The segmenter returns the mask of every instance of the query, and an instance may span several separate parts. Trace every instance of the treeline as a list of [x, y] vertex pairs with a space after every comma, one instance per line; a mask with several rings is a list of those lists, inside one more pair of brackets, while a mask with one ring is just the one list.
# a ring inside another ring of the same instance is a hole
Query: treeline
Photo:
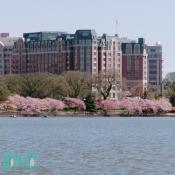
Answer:
[[30, 97], [39, 98], [44, 98], [48, 97], [56, 99], [62, 99], [65, 97], [83, 98], [85, 98], [91, 91], [91, 76], [86, 73], [79, 72], [73, 71], [69, 71], [59, 75], [52, 74], [46, 73], [35, 73], [31, 74], [13, 75], [8, 75], [0, 78], [0, 101], [2, 101], [6, 100], [9, 95], [18, 94], [25, 97], [30, 96]]
[[124, 83], [119, 81], [116, 77], [116, 75], [112, 73], [106, 74], [98, 74], [97, 76], [93, 76], [87, 73], [76, 71], [69, 71], [59, 75], [47, 73], [38, 73], [15, 75], [8, 75], [0, 77], [0, 101], [6, 100], [8, 96], [16, 94], [26, 97], [30, 97], [43, 99], [44, 98], [52, 98], [61, 100], [67, 97], [78, 98], [84, 100], [88, 95], [92, 93], [92, 85], [96, 90], [96, 99], [102, 99], [106, 100], [110, 95], [110, 93], [114, 84], [117, 88], [122, 90], [118, 96], [120, 99], [124, 99], [128, 97], [132, 97], [139, 96], [145, 99], [156, 99], [162, 96], [162, 95], [170, 99], [170, 101], [175, 107], [175, 81], [171, 79], [167, 78], [163, 81], [164, 90], [162, 94], [157, 94], [152, 87], [149, 85], [146, 91], [143, 94], [142, 87], [139, 85], [127, 90], [124, 86]]

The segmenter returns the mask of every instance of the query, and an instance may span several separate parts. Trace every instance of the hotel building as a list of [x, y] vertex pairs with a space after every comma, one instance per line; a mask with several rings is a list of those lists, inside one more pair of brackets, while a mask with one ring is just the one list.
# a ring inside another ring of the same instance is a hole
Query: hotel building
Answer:
[[[140, 38], [136, 41], [126, 38], [119, 38], [118, 35], [110, 36], [104, 34], [101, 36], [97, 36], [95, 30], [77, 30], [73, 35], [65, 32], [46, 32], [26, 33], [14, 43], [12, 64], [11, 68], [11, 72], [15, 74], [39, 72], [48, 72], [50, 73], [59, 74], [65, 71], [73, 70], [78, 71], [87, 72], [93, 75], [100, 73], [104, 73], [113, 72], [118, 79], [124, 81], [125, 83], [127, 91], [134, 86], [141, 85], [144, 91], [147, 87], [148, 83], [155, 86], [156, 91], [160, 91], [162, 78], [162, 49], [161, 45], [151, 46], [146, 46], [144, 38]], [[117, 91], [114, 85], [111, 92], [111, 98], [117, 98]]]
[[128, 90], [133, 87], [139, 85], [143, 88], [143, 92], [147, 87], [148, 78], [147, 73], [147, 53], [146, 46], [144, 38], [140, 38], [139, 37], [138, 42], [131, 42], [133, 41], [123, 42], [122, 45], [122, 77], [123, 81], [126, 81], [126, 85]]
[[160, 43], [158, 41], [155, 46], [149, 46], [147, 47], [148, 57], [148, 81], [151, 86], [153, 86], [155, 91], [160, 93], [162, 90], [162, 61], [163, 63], [162, 54], [162, 47]]
[[[88, 72], [93, 75], [102, 72], [107, 72], [112, 70], [119, 77], [117, 78], [122, 78], [122, 60], [121, 45], [118, 36], [107, 36], [105, 33], [102, 37], [98, 37], [95, 30], [78, 30], [73, 34], [69, 34], [65, 32], [45, 32], [29, 33], [25, 33], [23, 36], [24, 39], [19, 39], [14, 45], [13, 57], [12, 68], [12, 73], [16, 74], [38, 72], [47, 72], [59, 74], [65, 71], [74, 70], [85, 72]], [[115, 87], [113, 87], [112, 97], [116, 97], [115, 91]]]
[[11, 70], [12, 58], [14, 42], [15, 42], [19, 39], [16, 37], [11, 37], [10, 38], [9, 33], [0, 33], [0, 75], [11, 74]]

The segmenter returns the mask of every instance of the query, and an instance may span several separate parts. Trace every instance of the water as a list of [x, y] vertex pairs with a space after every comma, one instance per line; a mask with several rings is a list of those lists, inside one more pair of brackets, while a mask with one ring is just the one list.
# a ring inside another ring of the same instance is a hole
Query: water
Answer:
[[0, 167], [0, 174], [21, 175], [75, 175], [167, 175], [175, 175], [175, 118], [93, 118], [74, 118], [62, 117], [60, 118], [0, 118], [0, 159], [3, 152], [9, 150], [15, 150], [22, 154], [32, 150], [38, 151], [41, 157], [40, 164], [40, 169], [36, 172], [29, 172], [24, 170], [20, 170], [17, 172], [6, 173], [2, 171], [2, 167]]

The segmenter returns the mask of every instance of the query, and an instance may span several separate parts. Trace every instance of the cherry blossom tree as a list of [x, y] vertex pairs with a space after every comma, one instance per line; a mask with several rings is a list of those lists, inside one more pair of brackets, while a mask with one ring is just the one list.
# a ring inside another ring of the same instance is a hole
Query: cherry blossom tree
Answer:
[[65, 105], [62, 101], [50, 98], [47, 98], [42, 100], [44, 108], [46, 105], [47, 107], [47, 109], [54, 110], [60, 110], [64, 109]]
[[98, 101], [98, 105], [103, 111], [105, 116], [109, 115], [108, 114], [108, 111], [111, 110], [119, 109], [119, 102], [115, 101], [116, 100], [111, 100], [107, 99], [107, 100]]
[[67, 107], [70, 108], [74, 109], [85, 110], [86, 108], [85, 104], [82, 100], [75, 98], [66, 97], [64, 101]]
[[152, 100], [137, 98], [129, 98], [121, 101], [108, 100], [104, 100], [97, 103], [100, 108], [101, 108], [106, 114], [108, 110], [118, 109], [122, 109], [128, 111], [128, 114], [139, 114], [139, 115], [147, 113], [150, 114], [156, 114], [164, 112], [167, 112], [172, 110], [172, 106], [170, 102], [166, 99], [163, 98], [158, 100]]
[[60, 110], [64, 109], [64, 105], [65, 106], [63, 102], [59, 100], [49, 98], [41, 99], [38, 98], [26, 97], [27, 98], [17, 95], [13, 96], [10, 96], [7, 101], [6, 101], [0, 105], [0, 108], [4, 108], [10, 106], [17, 109], [19, 111], [34, 112], [38, 112], [38, 113], [42, 111], [55, 110]]
[[[69, 109], [82, 110], [83, 112], [86, 108], [84, 101], [80, 100], [81, 99], [67, 97], [62, 101], [50, 98], [41, 99], [37, 98], [28, 97], [24, 97], [17, 95], [13, 95], [15, 96], [11, 96], [5, 101], [0, 103], [0, 110], [10, 110], [23, 111], [29, 113], [27, 114], [34, 113], [40, 113], [46, 111], [56, 111], [64, 109], [65, 107]], [[133, 98], [129, 98], [121, 101], [109, 100], [110, 99], [98, 101], [97, 102], [96, 104], [98, 108], [102, 109], [105, 115], [107, 115], [108, 111], [113, 110], [118, 110], [116, 109], [124, 110], [128, 111], [128, 114], [136, 115], [137, 114], [141, 115], [142, 114], [157, 114], [170, 111], [172, 110], [172, 106], [170, 102], [166, 99], [162, 98], [158, 100], [153, 100], [137, 98]]]
[[103, 100], [98, 103], [98, 105], [102, 108], [100, 109], [106, 110], [110, 110], [119, 109], [119, 102], [115, 101], [116, 100], [112, 100], [106, 99], [108, 100]]

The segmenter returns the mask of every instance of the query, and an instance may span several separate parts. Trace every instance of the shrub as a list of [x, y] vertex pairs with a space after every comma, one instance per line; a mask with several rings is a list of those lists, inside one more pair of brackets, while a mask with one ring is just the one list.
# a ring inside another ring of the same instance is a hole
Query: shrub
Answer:
[[5, 101], [8, 97], [10, 93], [7, 87], [4, 83], [1, 82], [0, 85], [0, 101]]
[[86, 111], [91, 112], [96, 112], [96, 102], [95, 95], [91, 93], [89, 93], [86, 97], [85, 99]]

